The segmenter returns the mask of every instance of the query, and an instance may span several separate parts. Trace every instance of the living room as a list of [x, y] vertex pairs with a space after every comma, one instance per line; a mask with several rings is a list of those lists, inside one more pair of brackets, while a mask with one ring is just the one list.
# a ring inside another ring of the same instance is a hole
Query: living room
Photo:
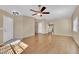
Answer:
[[[79, 50], [78, 45], [79, 47], [79, 23], [78, 25], [79, 21], [78, 19], [79, 13], [79, 6], [75, 5], [61, 5], [63, 6], [59, 5], [1, 5], [0, 8], [0, 44], [2, 51], [1, 49], [1, 54], [19, 54], [21, 53], [26, 54], [30, 54], [28, 53], [33, 54], [60, 54], [64, 53], [68, 54], [73, 53], [71, 54], [75, 53], [79, 53], [78, 50]], [[5, 47], [7, 44], [9, 48], [12, 49], [10, 52], [8, 50], [6, 51], [5, 52], [6, 49], [2, 47]], [[17, 47], [16, 47], [18, 42], [22, 42], [18, 44], [21, 46]], [[38, 14], [39, 12], [42, 13], [43, 14]], [[42, 10], [43, 9], [45, 10]], [[41, 12], [40, 11], [41, 9]], [[15, 52], [12, 52], [13, 51]]]

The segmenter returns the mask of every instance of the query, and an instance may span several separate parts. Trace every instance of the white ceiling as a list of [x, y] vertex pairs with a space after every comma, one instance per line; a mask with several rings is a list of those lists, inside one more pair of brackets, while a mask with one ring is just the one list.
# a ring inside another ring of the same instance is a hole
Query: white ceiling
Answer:
[[17, 11], [21, 14], [19, 15], [30, 16], [35, 17], [37, 19], [45, 19], [49, 20], [53, 19], [51, 20], [56, 19], [62, 19], [60, 18], [70, 17], [74, 11], [77, 6], [75, 5], [46, 5], [44, 6], [48, 8], [44, 11], [47, 11], [51, 13], [47, 15], [43, 15], [42, 17], [38, 16], [32, 16], [33, 13], [35, 13], [29, 10], [32, 9], [38, 10], [38, 6], [36, 5], [0, 5], [0, 9], [2, 9], [12, 14], [13, 11]]

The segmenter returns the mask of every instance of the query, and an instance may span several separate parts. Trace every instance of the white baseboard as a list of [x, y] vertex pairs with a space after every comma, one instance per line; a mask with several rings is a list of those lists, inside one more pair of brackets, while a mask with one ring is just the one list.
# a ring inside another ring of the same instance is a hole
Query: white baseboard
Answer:
[[[61, 34], [57, 33], [53, 33], [51, 34], [57, 35], [68, 36], [72, 36], [72, 34]], [[49, 34], [47, 33], [37, 33], [40, 34]]]
[[28, 35], [27, 37], [27, 35], [22, 38], [25, 38], [30, 37], [35, 35], [36, 34], [32, 34]]
[[27, 35], [19, 37], [14, 37], [14, 39], [18, 39], [22, 40], [24, 38], [34, 36], [36, 34], [31, 34]]
[[73, 35], [67, 34], [61, 34], [55, 33], [55, 35], [59, 35], [66, 36], [71, 36]]

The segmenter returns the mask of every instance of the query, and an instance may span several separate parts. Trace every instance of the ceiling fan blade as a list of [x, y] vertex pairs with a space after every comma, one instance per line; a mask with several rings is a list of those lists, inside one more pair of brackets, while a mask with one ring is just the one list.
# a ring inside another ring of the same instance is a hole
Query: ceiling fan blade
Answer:
[[36, 15], [38, 14], [32, 14], [32, 16]]
[[50, 14], [50, 12], [44, 12], [41, 14]]
[[31, 10], [29, 11], [38, 12], [32, 9], [30, 9]]
[[43, 12], [46, 8], [47, 7], [42, 7], [41, 12]]

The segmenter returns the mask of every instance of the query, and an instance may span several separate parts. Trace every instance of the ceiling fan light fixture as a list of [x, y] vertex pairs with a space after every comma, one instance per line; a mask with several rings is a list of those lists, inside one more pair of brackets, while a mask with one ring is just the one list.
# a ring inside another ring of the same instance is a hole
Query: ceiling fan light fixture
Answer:
[[41, 13], [37, 13], [38, 16], [43, 15]]
[[34, 15], [42, 16], [44, 14], [51, 14], [49, 12], [45, 12], [43, 11], [47, 8], [43, 6], [40, 10], [41, 5], [38, 5], [39, 9], [38, 11], [37, 11], [33, 9], [29, 9], [34, 12], [36, 13], [31, 15], [35, 16]]

